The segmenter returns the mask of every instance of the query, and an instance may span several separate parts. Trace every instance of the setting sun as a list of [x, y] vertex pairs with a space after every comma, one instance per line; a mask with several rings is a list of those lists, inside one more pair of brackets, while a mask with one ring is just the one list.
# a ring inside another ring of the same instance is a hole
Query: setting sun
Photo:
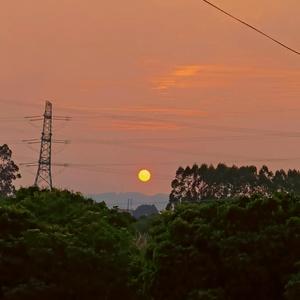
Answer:
[[138, 179], [143, 182], [149, 182], [151, 178], [151, 174], [149, 170], [143, 169], [144, 170], [140, 170], [138, 174]]

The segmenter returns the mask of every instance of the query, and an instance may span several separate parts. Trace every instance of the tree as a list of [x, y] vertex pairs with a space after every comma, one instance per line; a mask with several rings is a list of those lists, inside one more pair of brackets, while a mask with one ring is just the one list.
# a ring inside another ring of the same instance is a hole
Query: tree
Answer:
[[293, 300], [300, 299], [300, 217], [300, 197], [283, 193], [270, 197], [256, 195], [249, 198], [243, 197], [221, 201], [203, 201], [199, 203], [185, 203], [176, 206], [174, 210], [164, 212], [155, 219], [149, 231], [148, 242], [144, 250], [144, 256], [141, 274], [139, 280], [144, 284], [146, 292], [153, 300], [222, 300], [226, 299], [235, 300], [264, 300], [268, 299], [277, 300], [284, 300], [284, 294], [287, 300]]
[[293, 275], [290, 280], [286, 286], [286, 290], [285, 297], [287, 300], [294, 300], [299, 299], [300, 291], [300, 272], [298, 273]]
[[0, 146], [0, 196], [9, 196], [15, 193], [15, 188], [12, 182], [18, 178], [21, 178], [21, 175], [17, 172], [19, 172], [19, 169], [12, 159], [12, 152], [9, 148], [8, 145], [4, 144], [4, 145]]
[[215, 167], [212, 165], [208, 166], [205, 164], [199, 166], [195, 164], [191, 169], [188, 165], [185, 169], [181, 167], [177, 170], [175, 178], [172, 182], [172, 189], [168, 206], [169, 210], [179, 203], [188, 202], [197, 202], [210, 199], [221, 199], [233, 197], [245, 196], [250, 197], [256, 194], [266, 196], [270, 196], [275, 192], [283, 192], [300, 193], [300, 172], [296, 170], [289, 170], [286, 174], [284, 170], [276, 171], [275, 174], [269, 170], [267, 166], [263, 166], [259, 171], [255, 166], [243, 166], [239, 167], [235, 166], [230, 167], [223, 164], [219, 164]]

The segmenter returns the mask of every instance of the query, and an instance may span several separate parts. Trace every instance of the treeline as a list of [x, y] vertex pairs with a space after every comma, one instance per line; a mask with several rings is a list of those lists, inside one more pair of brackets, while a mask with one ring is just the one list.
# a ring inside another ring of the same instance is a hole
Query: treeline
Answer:
[[176, 204], [184, 202], [198, 202], [202, 200], [213, 199], [219, 199], [230, 198], [238, 196], [246, 196], [250, 197], [256, 194], [266, 196], [270, 196], [275, 192], [279, 192], [300, 193], [300, 172], [296, 170], [289, 170], [286, 172], [283, 170], [278, 170], [274, 173], [265, 166], [258, 170], [255, 166], [244, 166], [240, 167], [234, 166], [230, 167], [220, 163], [216, 166], [203, 164], [199, 167], [196, 163], [193, 167], [179, 168], [176, 173], [175, 179], [172, 182], [172, 191], [170, 195], [170, 199], [169, 208], [173, 208]]
[[137, 222], [128, 214], [108, 209], [104, 203], [98, 203], [67, 191], [40, 191], [34, 188], [18, 190], [14, 197], [0, 199], [0, 298], [14, 300], [31, 299], [102, 299], [115, 300], [119, 299], [172, 300], [264, 300], [268, 299], [289, 300], [299, 300], [300, 293], [300, 198], [294, 195], [280, 194], [270, 197], [264, 196], [242, 197], [225, 201], [218, 200], [177, 205], [173, 211], [166, 211], [149, 219], [142, 219]]

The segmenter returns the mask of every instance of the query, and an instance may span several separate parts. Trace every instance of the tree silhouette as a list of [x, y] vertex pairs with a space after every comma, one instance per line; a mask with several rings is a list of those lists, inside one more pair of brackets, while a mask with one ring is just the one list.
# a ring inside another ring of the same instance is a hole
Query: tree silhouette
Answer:
[[9, 148], [8, 145], [4, 144], [4, 145], [0, 146], [0, 196], [9, 196], [15, 193], [15, 188], [12, 182], [18, 178], [21, 178], [21, 175], [17, 172], [19, 172], [19, 169], [12, 159], [12, 152]]
[[175, 178], [172, 182], [172, 189], [168, 206], [169, 209], [174, 207], [176, 204], [184, 202], [198, 202], [202, 200], [213, 199], [221, 199], [239, 196], [245, 196], [250, 197], [255, 194], [269, 196], [276, 192], [287, 192], [300, 193], [300, 172], [296, 170], [289, 170], [287, 173], [283, 170], [276, 171], [275, 173], [269, 170], [267, 166], [262, 166], [259, 170], [254, 166], [243, 166], [239, 167], [235, 166], [230, 167], [223, 164], [218, 164], [215, 168], [213, 165], [207, 166], [205, 163], [200, 166], [195, 164], [192, 168], [188, 166], [185, 169], [181, 167], [177, 170]]

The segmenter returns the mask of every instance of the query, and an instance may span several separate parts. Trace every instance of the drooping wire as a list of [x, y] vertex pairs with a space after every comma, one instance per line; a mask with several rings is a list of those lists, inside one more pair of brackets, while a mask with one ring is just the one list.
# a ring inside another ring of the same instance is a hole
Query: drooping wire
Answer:
[[[121, 175], [128, 175], [128, 171], [126, 170], [120, 169], [116, 169], [109, 167], [103, 167], [99, 169], [97, 166], [89, 165], [91, 166], [85, 165], [87, 166], [82, 165], [82, 166], [74, 164], [53, 164], [53, 167], [60, 167], [64, 168], [62, 169], [57, 173], [60, 174], [67, 168], [70, 168], [75, 169], [73, 168], [87, 172], [100, 173], [114, 174]], [[168, 181], [170, 180], [169, 176], [163, 175], [156, 175], [155, 178], [156, 180], [163, 181]]]
[[202, 1], [216, 9], [226, 15], [240, 23], [246, 26], [260, 34], [276, 43], [287, 50], [294, 53], [295, 54], [300, 55], [300, 52], [296, 50], [277, 40], [264, 32], [248, 23], [226, 11], [209, 1], [205, 0], [202, 0]]

